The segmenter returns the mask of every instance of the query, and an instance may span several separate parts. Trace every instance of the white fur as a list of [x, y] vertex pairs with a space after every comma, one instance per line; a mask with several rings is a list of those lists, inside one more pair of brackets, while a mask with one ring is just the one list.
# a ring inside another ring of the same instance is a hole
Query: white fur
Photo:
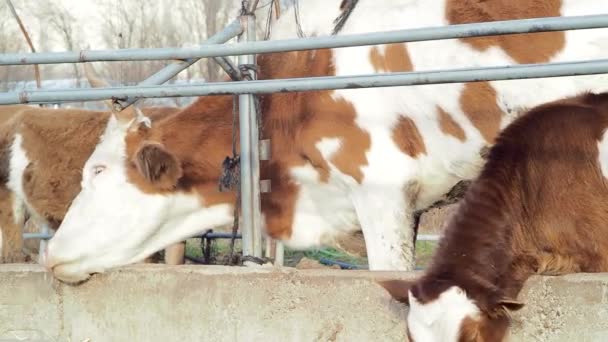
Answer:
[[608, 178], [608, 135], [606, 130], [602, 136], [602, 140], [598, 142], [598, 149], [599, 153], [598, 157], [601, 170], [601, 171], [605, 178]]
[[40, 217], [27, 202], [27, 197], [24, 191], [23, 184], [23, 176], [26, 168], [30, 163], [25, 150], [23, 147], [23, 138], [20, 134], [16, 134], [13, 141], [9, 163], [9, 178], [7, 184], [8, 189], [12, 192], [12, 206], [14, 223], [18, 225], [24, 224], [24, 220], [27, 212], [38, 219]]
[[409, 292], [409, 310], [407, 319], [408, 329], [410, 334], [415, 341], [434, 342], [457, 342], [458, 340], [462, 323], [465, 318], [479, 319], [480, 310], [472, 300], [468, 298], [462, 289], [453, 285], [448, 289], [439, 295], [437, 299], [425, 304], [421, 303]]
[[[6, 185], [10, 192], [12, 208], [12, 215], [14, 224], [20, 228], [24, 227], [26, 218], [28, 215], [30, 220], [37, 222], [36, 226], [49, 225], [48, 221], [34, 209], [28, 201], [24, 188], [23, 183], [24, 172], [30, 163], [27, 153], [23, 146], [23, 138], [21, 134], [17, 133], [14, 137], [11, 147], [11, 152], [9, 162], [9, 177]], [[0, 253], [2, 244], [0, 240]]]
[[[476, 177], [482, 164], [478, 151], [487, 143], [463, 112], [459, 99], [464, 88], [462, 83], [423, 86], [378, 88], [334, 91], [333, 96], [350, 102], [356, 110], [356, 123], [371, 136], [371, 146], [366, 156], [369, 164], [362, 168], [364, 177], [361, 183], [341, 172], [329, 161], [342, 142], [338, 139], [321, 139], [316, 146], [330, 165], [329, 181], [321, 183], [319, 172], [311, 165], [295, 167], [289, 171], [294, 182], [300, 185], [295, 207], [291, 237], [285, 243], [293, 247], [306, 248], [331, 242], [342, 233], [361, 229], [365, 235], [370, 270], [411, 270], [414, 266], [412, 212], [435, 201], [459, 180]], [[71, 261], [74, 272], [90, 272], [95, 269], [84, 261], [86, 254], [101, 269], [128, 262], [155, 246], [175, 242], [177, 237], [194, 231], [189, 220], [197, 211], [193, 195], [185, 197], [146, 195], [129, 185], [124, 174], [124, 130], [110, 131], [110, 122], [104, 139], [87, 164], [84, 171], [85, 188], [72, 206], [58, 234], [50, 243], [64, 246], [50, 251], [60, 259], [62, 254]], [[340, 34], [348, 34], [445, 25], [445, 0], [360, 0]], [[505, 126], [523, 109], [586, 90], [599, 91], [608, 89], [608, 75], [587, 76], [492, 82], [498, 96], [497, 104], [505, 113], [501, 126]], [[516, 64], [505, 52], [496, 47], [480, 52], [458, 40], [409, 43], [407, 48], [415, 70], [431, 70]], [[567, 46], [551, 61], [564, 61], [608, 57], [608, 29], [570, 31], [566, 34]], [[341, 0], [308, 0], [300, 2], [302, 26], [307, 36], [330, 34]], [[334, 64], [338, 76], [375, 73], [369, 59], [370, 46], [333, 49]], [[403, 153], [391, 138], [392, 130], [401, 116], [407, 116], [415, 123], [423, 138], [426, 154], [414, 158]], [[576, 15], [608, 12], [608, 2], [593, 0], [564, 0], [561, 15]], [[464, 142], [444, 134], [439, 127], [437, 106], [450, 114], [467, 135]], [[283, 13], [282, 18], [273, 26], [272, 39], [297, 38], [293, 9]], [[208, 222], [199, 222], [199, 229], [224, 221], [229, 222], [227, 208], [198, 209], [211, 211], [203, 215]], [[106, 181], [92, 180], [89, 169], [94, 162], [107, 163], [110, 176]], [[112, 191], [94, 190], [96, 182], [107, 182]], [[181, 226], [170, 232], [168, 221], [179, 222]], [[122, 210], [117, 204], [127, 199], [129, 206]], [[64, 266], [66, 278], [71, 270]]]

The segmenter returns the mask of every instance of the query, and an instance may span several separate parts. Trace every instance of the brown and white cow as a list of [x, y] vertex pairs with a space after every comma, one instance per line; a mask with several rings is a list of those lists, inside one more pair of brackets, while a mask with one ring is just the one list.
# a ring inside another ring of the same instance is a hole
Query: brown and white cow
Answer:
[[390, 281], [382, 283], [394, 297], [409, 304], [408, 324], [410, 341], [502, 341], [509, 324], [508, 310], [520, 309], [524, 305], [515, 300], [525, 281], [533, 274], [555, 275], [578, 272], [607, 272], [608, 266], [608, 93], [582, 95], [537, 107], [511, 124], [498, 138], [478, 179], [474, 181], [455, 215], [448, 225], [430, 268], [416, 282]]
[[[495, 136], [524, 109], [575, 94], [583, 90], [599, 91], [608, 87], [607, 75], [488, 82], [274, 94], [262, 96], [263, 136], [271, 139], [272, 161], [262, 163], [262, 178], [271, 180], [272, 192], [263, 195], [262, 204], [267, 234], [296, 249], [335, 244], [354, 231], [363, 230], [371, 270], [412, 270], [414, 263], [412, 212], [429, 205], [462, 179], [475, 178], [483, 164], [479, 150], [494, 143]], [[49, 243], [47, 264], [61, 280], [72, 281], [84, 280], [92, 273], [136, 261], [163, 247], [211, 227], [232, 222], [233, 196], [216, 191], [222, 158], [230, 154], [231, 97], [207, 97], [182, 111], [147, 128], [129, 120], [111, 119], [98, 146], [83, 168], [83, 188], [70, 208], [58, 234]], [[362, 74], [578, 60], [608, 57], [608, 29], [599, 29], [386, 45], [259, 55], [259, 79]], [[608, 11], [608, 2], [577, 0], [534, 0], [498, 1], [458, 0], [359, 0], [339, 34], [345, 34], [505, 19], [601, 13]], [[341, 14], [341, 0], [309, 0], [300, 4], [301, 24], [306, 35], [327, 35], [333, 30], [333, 20]], [[272, 27], [273, 39], [297, 36], [293, 12], [285, 14]]]
[[[78, 109], [54, 109], [20, 105], [13, 106], [0, 106], [0, 230], [2, 238], [2, 262], [23, 261], [22, 227], [28, 218], [38, 225], [47, 223], [52, 229], [57, 228], [64, 216], [71, 202], [80, 190], [82, 167], [95, 148], [110, 116], [109, 112]], [[143, 109], [146, 114], [153, 121], [178, 111], [176, 107], [148, 107]], [[13, 158], [10, 149], [17, 139], [26, 154], [27, 160]], [[22, 178], [11, 180], [9, 174], [15, 170], [21, 170]]]

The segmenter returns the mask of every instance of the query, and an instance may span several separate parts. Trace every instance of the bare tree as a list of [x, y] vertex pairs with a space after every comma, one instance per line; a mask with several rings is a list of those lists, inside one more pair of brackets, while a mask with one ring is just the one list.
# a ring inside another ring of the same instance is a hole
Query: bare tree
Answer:
[[[40, 22], [40, 27], [53, 30], [59, 37], [65, 50], [71, 51], [81, 49], [82, 47], [81, 39], [77, 34], [76, 19], [67, 8], [63, 7], [61, 4], [51, 0], [40, 0], [36, 2], [35, 7], [36, 14]], [[80, 72], [77, 64], [71, 64], [74, 79], [76, 80], [76, 86], [80, 88]]]
[[[4, 19], [0, 21], [0, 53], [5, 53], [25, 51], [26, 49], [25, 41], [23, 39], [16, 22], [12, 18], [8, 7], [3, 0], [0, 4], [0, 17]], [[9, 66], [0, 68], [0, 77], [1, 87], [3, 91], [9, 90], [9, 84], [11, 81], [29, 78], [27, 75], [31, 75], [31, 68], [25, 68], [21, 66]]]

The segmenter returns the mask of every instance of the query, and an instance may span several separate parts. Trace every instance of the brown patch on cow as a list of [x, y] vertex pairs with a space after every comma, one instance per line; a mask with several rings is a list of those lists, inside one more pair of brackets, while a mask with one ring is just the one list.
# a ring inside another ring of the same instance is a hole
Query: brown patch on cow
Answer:
[[402, 303], [409, 305], [409, 293], [411, 286], [415, 283], [412, 281], [397, 279], [392, 279], [388, 280], [385, 280], [377, 282], [390, 294], [392, 298]]
[[370, 135], [355, 123], [356, 114], [353, 105], [342, 99], [333, 99], [331, 92], [320, 92], [309, 97], [306, 103], [310, 117], [304, 125], [299, 136], [302, 153], [306, 158], [319, 172], [321, 181], [325, 183], [328, 179], [330, 170], [328, 162], [315, 145], [324, 138], [336, 138], [340, 140], [340, 147], [328, 160], [343, 173], [351, 176], [360, 184], [364, 176], [361, 168], [368, 164], [366, 153], [371, 145]]
[[21, 116], [23, 111], [33, 108], [33, 107], [22, 105], [2, 105], [0, 108], [0, 184], [5, 184], [8, 180], [9, 176], [11, 148], [14, 140], [14, 133], [18, 124], [19, 117]]
[[373, 67], [376, 72], [407, 72], [413, 70], [413, 66], [405, 44], [401, 43], [387, 44], [383, 54], [380, 50], [379, 47], [375, 46], [370, 50], [370, 61]]
[[149, 183], [155, 187], [164, 190], [171, 190], [175, 188], [179, 179], [183, 174], [180, 163], [174, 155], [165, 150], [161, 144], [155, 143], [146, 143], [139, 147], [133, 158], [133, 163], [138, 171], [145, 179]]
[[536, 265], [538, 265], [537, 273], [545, 275], [551, 275], [555, 276], [575, 272], [581, 272], [581, 266], [578, 260], [568, 255], [563, 255], [559, 254], [559, 251], [556, 251], [552, 253], [540, 253], [537, 259]]
[[496, 137], [500, 131], [500, 126], [503, 113], [497, 103], [497, 94], [494, 88], [487, 82], [475, 82], [465, 84], [460, 99], [460, 104], [464, 113], [469, 119], [474, 126], [478, 129], [482, 136], [488, 143], [493, 144]]
[[[504, 0], [474, 0], [470, 1], [448, 0], [446, 4], [446, 18], [450, 24], [461, 24], [505, 20], [560, 16], [560, 11], [562, 4], [562, 0], [522, 0], [518, 1]], [[544, 32], [542, 33], [520, 34], [470, 38], [463, 38], [462, 41], [470, 45], [477, 50], [484, 51], [492, 47], [499, 47], [518, 63], [522, 64], [547, 62], [565, 47], [565, 32]]]
[[[201, 97], [196, 102], [180, 111], [160, 120], [150, 129], [141, 124], [126, 135], [127, 175], [131, 183], [145, 193], [198, 192], [204, 207], [222, 203], [234, 204], [234, 192], [219, 192], [218, 183], [223, 159], [231, 154], [232, 96], [218, 96], [216, 97]], [[141, 153], [144, 149], [149, 149], [146, 159]]]
[[169, 116], [179, 112], [182, 108], [177, 107], [161, 106], [157, 106], [153, 107], [144, 107], [140, 109], [146, 117], [147, 116], [153, 122], [158, 121], [158, 120]]
[[441, 130], [444, 134], [452, 136], [459, 140], [463, 142], [467, 139], [464, 131], [460, 125], [444, 110], [440, 107], [438, 107], [439, 125]]
[[296, 201], [299, 191], [299, 187], [293, 182], [289, 176], [289, 171], [280, 163], [271, 161], [263, 163], [261, 173], [265, 175], [265, 179], [271, 178], [272, 182], [272, 193], [261, 193], [261, 200], [262, 210], [265, 216], [266, 222], [266, 231], [269, 236], [275, 239], [280, 240], [289, 239], [292, 232], [292, 227]]
[[29, 110], [25, 112], [19, 127], [19, 132], [23, 138], [23, 147], [31, 163], [26, 167], [23, 177], [23, 187], [29, 203], [39, 215], [50, 221], [61, 221], [72, 201], [81, 190], [82, 168], [94, 150], [110, 116], [107, 112], [95, 112], [83, 110], [62, 110], [58, 112], [48, 110]]
[[9, 139], [5, 139], [4, 137], [0, 136], [0, 183], [4, 184], [4, 183], [8, 182], [10, 169], [10, 155], [11, 143]]
[[458, 342], [486, 342], [503, 341], [507, 333], [507, 330], [509, 326], [509, 315], [504, 309], [500, 309], [493, 318], [483, 314], [478, 318], [465, 317], [461, 324], [458, 340]]
[[462, 321], [461, 325], [458, 340], [458, 342], [475, 342], [480, 341], [479, 321], [471, 318], [472, 317], [467, 317]]
[[203, 198], [204, 206], [208, 207], [220, 204], [229, 203], [234, 203], [235, 198], [233, 192], [221, 192], [219, 191], [217, 182], [210, 182], [196, 186], [197, 190], [202, 194]]
[[426, 149], [423, 138], [418, 129], [414, 121], [410, 118], [402, 115], [398, 118], [397, 124], [393, 127], [392, 138], [400, 149], [403, 152], [414, 158], [422, 154], [426, 154]]

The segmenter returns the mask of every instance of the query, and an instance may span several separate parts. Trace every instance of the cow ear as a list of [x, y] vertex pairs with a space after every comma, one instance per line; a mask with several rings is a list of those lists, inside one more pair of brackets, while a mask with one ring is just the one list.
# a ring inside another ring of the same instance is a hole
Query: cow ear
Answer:
[[396, 300], [403, 303], [409, 305], [409, 291], [413, 284], [414, 283], [410, 281], [400, 280], [388, 280], [386, 281], [379, 281], [378, 283]]
[[507, 298], [504, 298], [499, 301], [499, 305], [510, 311], [515, 311], [519, 310], [524, 307], [525, 304], [516, 300], [511, 299]]
[[139, 173], [150, 183], [159, 189], [168, 190], [175, 188], [182, 175], [182, 169], [178, 159], [171, 153], [164, 148], [161, 144], [155, 143], [144, 143], [136, 152], [133, 161]]

